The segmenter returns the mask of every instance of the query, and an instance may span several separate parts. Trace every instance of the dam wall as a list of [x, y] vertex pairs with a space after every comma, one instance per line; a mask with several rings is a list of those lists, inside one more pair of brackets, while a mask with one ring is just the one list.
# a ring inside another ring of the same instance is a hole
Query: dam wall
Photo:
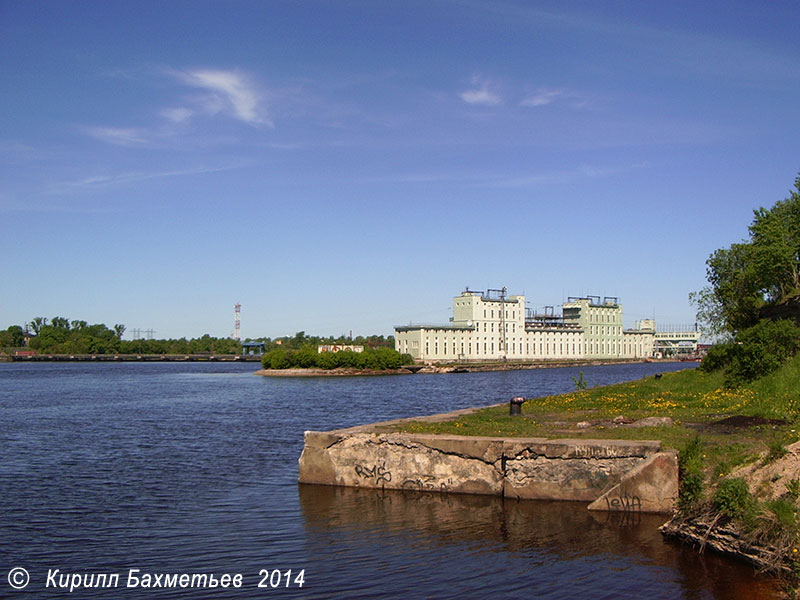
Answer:
[[662, 451], [659, 441], [522, 438], [503, 438], [382, 432], [363, 427], [324, 432], [306, 431], [304, 448], [299, 461], [299, 482], [304, 483], [365, 488], [412, 490], [425, 492], [493, 495], [519, 499], [546, 499], [590, 502], [589, 510], [665, 513], [672, 512], [678, 496], [678, 465], [676, 451]]

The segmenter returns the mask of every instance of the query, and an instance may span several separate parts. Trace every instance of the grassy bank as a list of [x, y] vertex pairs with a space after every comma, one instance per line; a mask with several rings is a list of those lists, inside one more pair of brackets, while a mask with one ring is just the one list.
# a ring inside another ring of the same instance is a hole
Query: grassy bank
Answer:
[[[523, 404], [521, 416], [509, 416], [507, 406], [490, 407], [454, 420], [435, 423], [412, 421], [401, 426], [402, 431], [483, 436], [601, 438], [662, 440], [664, 447], [682, 449], [698, 436], [702, 438], [709, 475], [719, 475], [738, 465], [753, 460], [773, 446], [781, 446], [799, 440], [800, 394], [796, 384], [800, 379], [800, 355], [773, 374], [738, 389], [725, 389], [721, 372], [707, 373], [692, 369], [605, 387], [578, 389], [568, 394], [529, 399]], [[648, 427], [642, 419], [671, 418], [671, 423]]]

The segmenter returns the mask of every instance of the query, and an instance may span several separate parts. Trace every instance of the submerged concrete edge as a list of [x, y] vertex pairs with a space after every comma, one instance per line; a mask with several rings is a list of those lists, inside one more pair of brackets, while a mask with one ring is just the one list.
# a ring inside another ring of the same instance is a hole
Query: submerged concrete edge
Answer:
[[[677, 497], [678, 478], [676, 452], [661, 452], [661, 441], [481, 437], [383, 432], [379, 428], [397, 421], [324, 432], [306, 431], [304, 437], [304, 448], [299, 460], [299, 482], [304, 483], [367, 488], [411, 490], [425, 492], [483, 494], [523, 499], [542, 499], [592, 502], [592, 510], [668, 513], [673, 511]], [[428, 418], [439, 420], [456, 415], [448, 413]]]

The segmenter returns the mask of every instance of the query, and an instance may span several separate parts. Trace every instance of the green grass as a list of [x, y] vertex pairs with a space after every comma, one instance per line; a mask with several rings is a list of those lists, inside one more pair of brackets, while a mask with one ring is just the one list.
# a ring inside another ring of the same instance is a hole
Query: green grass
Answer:
[[[397, 429], [409, 432], [501, 437], [589, 438], [638, 439], [661, 440], [664, 447], [681, 449], [699, 433], [703, 441], [710, 476], [722, 477], [741, 464], [752, 461], [778, 439], [785, 445], [799, 439], [800, 401], [800, 354], [777, 372], [741, 388], [725, 389], [721, 372], [707, 373], [694, 369], [664, 374], [659, 380], [653, 377], [605, 387], [576, 390], [567, 394], [529, 399], [523, 403], [523, 416], [509, 416], [507, 406], [486, 408], [453, 420], [435, 423], [416, 421], [406, 422]], [[722, 431], [704, 427], [710, 423], [736, 415], [785, 420], [785, 425], [767, 424]], [[671, 417], [674, 423], [668, 426], [635, 428], [615, 425], [611, 422], [617, 415], [636, 420], [647, 417]], [[594, 425], [583, 430], [575, 427], [582, 420]]]

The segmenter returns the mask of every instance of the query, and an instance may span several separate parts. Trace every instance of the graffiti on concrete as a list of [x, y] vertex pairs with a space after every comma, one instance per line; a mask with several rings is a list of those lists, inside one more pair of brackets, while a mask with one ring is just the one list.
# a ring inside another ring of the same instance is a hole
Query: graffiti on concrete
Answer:
[[392, 481], [392, 473], [384, 467], [386, 465], [373, 465], [371, 468], [360, 464], [355, 464], [355, 472], [358, 478], [369, 479], [374, 479], [376, 484], [387, 483]]
[[611, 511], [636, 512], [641, 512], [642, 506], [641, 500], [638, 496], [622, 495], [624, 496], [610, 498], [608, 497], [605, 498], [608, 510]]
[[452, 479], [448, 479], [447, 481], [438, 481], [436, 477], [431, 475], [421, 475], [414, 479], [406, 479], [402, 484], [403, 489], [422, 491], [433, 491], [448, 492], [452, 483]]

